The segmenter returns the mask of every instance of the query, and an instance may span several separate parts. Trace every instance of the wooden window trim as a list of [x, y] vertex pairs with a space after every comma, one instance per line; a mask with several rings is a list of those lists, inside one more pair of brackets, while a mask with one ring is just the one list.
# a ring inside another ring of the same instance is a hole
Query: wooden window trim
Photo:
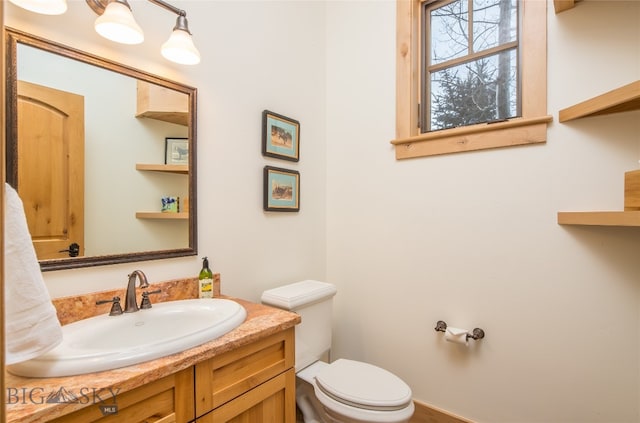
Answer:
[[395, 148], [397, 159], [402, 159], [527, 144], [546, 142], [547, 124], [552, 121], [552, 116], [547, 115], [547, 79], [546, 24], [547, 2], [536, 0], [522, 0], [521, 64], [522, 86], [522, 116], [497, 123], [486, 123], [419, 134], [418, 121], [419, 83], [419, 55], [420, 41], [419, 32], [420, 0], [397, 0], [396, 79], [396, 139], [391, 141]]

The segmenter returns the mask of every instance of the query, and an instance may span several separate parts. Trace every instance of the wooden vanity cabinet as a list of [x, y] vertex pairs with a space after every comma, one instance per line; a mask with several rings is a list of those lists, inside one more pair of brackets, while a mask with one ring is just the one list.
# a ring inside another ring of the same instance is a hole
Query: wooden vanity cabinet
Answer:
[[[122, 394], [118, 394], [113, 398], [106, 399], [102, 402], [96, 401], [95, 405], [89, 406], [69, 414], [50, 421], [54, 423], [114, 423], [118, 422], [137, 423], [185, 423], [193, 421], [194, 411], [193, 382], [193, 366], [181, 371]], [[105, 406], [117, 406], [117, 413], [103, 415], [100, 405]]]
[[243, 395], [219, 407], [197, 419], [195, 423], [216, 423], [223, 422], [232, 423], [255, 422], [276, 422], [295, 423], [295, 374], [294, 369], [290, 370], [262, 384]]
[[266, 421], [295, 423], [295, 410], [294, 327], [255, 342], [222, 354], [195, 365], [195, 373], [196, 423], [255, 421]]
[[[222, 353], [176, 373], [111, 398], [103, 398], [104, 402], [89, 405], [82, 409], [49, 421], [55, 423], [122, 423], [184, 423], [259, 422], [296, 423], [294, 352], [294, 326], [267, 337]], [[102, 415], [101, 406], [117, 405], [117, 413]]]

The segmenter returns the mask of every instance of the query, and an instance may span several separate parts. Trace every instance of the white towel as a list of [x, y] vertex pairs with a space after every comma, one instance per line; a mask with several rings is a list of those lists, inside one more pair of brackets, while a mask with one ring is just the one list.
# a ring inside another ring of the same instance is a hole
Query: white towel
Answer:
[[4, 230], [5, 248], [4, 252], [5, 290], [5, 337], [6, 351], [5, 360], [7, 365], [28, 360], [44, 353], [58, 345], [62, 340], [62, 329], [44, 282], [28, 228], [22, 201], [15, 190], [5, 182], [5, 225]]

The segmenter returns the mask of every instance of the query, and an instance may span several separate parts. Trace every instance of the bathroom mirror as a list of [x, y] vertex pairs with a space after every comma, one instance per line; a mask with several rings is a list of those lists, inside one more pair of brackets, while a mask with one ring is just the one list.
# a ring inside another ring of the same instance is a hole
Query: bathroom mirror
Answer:
[[196, 183], [196, 89], [14, 29], [5, 28], [7, 44], [6, 101], [6, 179], [18, 192], [24, 203], [26, 217], [42, 270], [55, 270], [193, 255], [197, 254]]

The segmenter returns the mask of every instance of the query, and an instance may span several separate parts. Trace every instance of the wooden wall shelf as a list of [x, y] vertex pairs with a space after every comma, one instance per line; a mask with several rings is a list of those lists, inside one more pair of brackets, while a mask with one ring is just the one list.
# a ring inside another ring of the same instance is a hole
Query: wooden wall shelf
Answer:
[[571, 9], [576, 6], [575, 5], [576, 1], [577, 2], [581, 0], [555, 0], [553, 1], [554, 5], [554, 9], [556, 14], [560, 13], [567, 10]]
[[188, 220], [189, 216], [189, 212], [177, 212], [179, 213], [171, 212], [136, 212], [136, 218], [141, 219], [153, 219], [176, 220]]
[[590, 211], [588, 212], [558, 212], [557, 220], [558, 224], [567, 225], [611, 226], [636, 227], [640, 227], [640, 211]]
[[136, 164], [136, 170], [143, 171], [153, 171], [173, 173], [185, 174], [189, 173], [188, 165], [178, 165], [156, 164]]
[[636, 110], [640, 110], [640, 80], [639, 80], [577, 104], [559, 111], [559, 122], [565, 122], [586, 117], [623, 112]]
[[139, 80], [137, 84], [137, 106], [136, 117], [145, 117], [177, 124], [185, 126], [189, 126], [189, 96], [184, 93]]
[[[638, 170], [625, 173], [625, 211], [595, 211], [573, 212], [558, 212], [557, 219], [558, 224], [569, 225], [640, 227], [640, 210], [636, 210], [638, 202]], [[594, 116], [631, 111], [640, 110], [640, 80], [639, 80], [592, 98], [565, 109], [559, 111], [559, 121], [564, 122]]]

